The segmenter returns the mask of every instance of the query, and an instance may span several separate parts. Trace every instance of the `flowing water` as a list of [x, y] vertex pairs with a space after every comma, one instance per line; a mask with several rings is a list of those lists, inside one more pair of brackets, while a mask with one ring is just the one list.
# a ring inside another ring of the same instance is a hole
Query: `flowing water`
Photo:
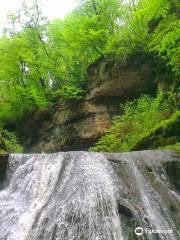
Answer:
[[[162, 198], [148, 182], [138, 168], [135, 163], [126, 158], [124, 161], [127, 167], [123, 171], [127, 171], [134, 181], [132, 183], [138, 192], [140, 204], [135, 201], [129, 187], [117, 172], [105, 154], [82, 152], [71, 152], [67, 153], [47, 154], [38, 154], [24, 155], [20, 154], [10, 155], [7, 177], [4, 189], [0, 193], [0, 240], [132, 240], [136, 239], [134, 232], [134, 227], [141, 223], [143, 226], [160, 229], [172, 229], [172, 234], [168, 235], [161, 234], [157, 235], [141, 236], [137, 239], [155, 239], [174, 240], [178, 239], [178, 233], [175, 233], [176, 227]], [[142, 217], [147, 216], [145, 221]], [[130, 229], [127, 227], [130, 222]], [[142, 209], [137, 205], [142, 206]], [[179, 196], [177, 192], [174, 193]]]
[[159, 230], [172, 230], [172, 231], [171, 235], [165, 233], [165, 234], [160, 232], [158, 235], [158, 238], [163, 240], [174, 240], [177, 238], [174, 234], [175, 230], [176, 232], [176, 227], [168, 214], [168, 210], [162, 199], [160, 195], [157, 191], [155, 191], [142, 174], [139, 170], [134, 162], [128, 159], [126, 159], [127, 162], [131, 170], [135, 177], [136, 185], [141, 197], [142, 204], [145, 210], [146, 215], [146, 219], [148, 219], [150, 229]]

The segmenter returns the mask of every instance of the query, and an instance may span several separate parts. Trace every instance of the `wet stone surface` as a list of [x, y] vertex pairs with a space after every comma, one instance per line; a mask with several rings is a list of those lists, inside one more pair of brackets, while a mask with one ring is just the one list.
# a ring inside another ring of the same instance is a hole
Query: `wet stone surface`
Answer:
[[[0, 240], [83, 240], [132, 240], [141, 239], [178, 240], [180, 236], [178, 231], [180, 219], [179, 212], [179, 203], [180, 197], [178, 191], [178, 185], [175, 183], [179, 181], [178, 175], [174, 175], [173, 180], [168, 171], [169, 166], [174, 163], [179, 164], [180, 160], [179, 155], [174, 152], [164, 151], [143, 151], [117, 154], [107, 154], [83, 152], [71, 152], [51, 154], [16, 154], [10, 156], [6, 179], [4, 187], [0, 192]], [[134, 234], [137, 227], [141, 227], [143, 232], [141, 235]]]

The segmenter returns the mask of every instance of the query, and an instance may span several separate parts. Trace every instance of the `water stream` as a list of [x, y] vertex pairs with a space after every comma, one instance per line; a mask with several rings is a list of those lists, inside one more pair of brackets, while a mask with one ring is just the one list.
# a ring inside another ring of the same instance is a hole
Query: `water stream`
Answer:
[[[126, 165], [126, 170], [132, 177], [134, 186], [136, 186], [141, 203], [136, 203], [124, 179], [117, 172], [105, 154], [81, 152], [67, 152], [69, 153], [45, 154], [16, 154], [10, 156], [7, 176], [4, 188], [0, 193], [0, 240], [120, 240], [149, 239], [174, 240], [178, 239], [178, 234], [174, 233], [176, 230], [176, 226], [171, 218], [162, 198], [148, 182], [138, 168], [135, 163], [125, 159]], [[137, 239], [133, 229], [141, 223], [152, 228], [163, 229], [172, 229], [172, 234], [168, 235], [161, 234], [152, 236], [141, 236]], [[128, 234], [124, 219], [128, 220], [130, 224], [132, 233]], [[142, 213], [147, 216], [146, 222], [141, 219]], [[138, 205], [143, 208], [138, 212]], [[126, 211], [130, 211], [131, 215]]]

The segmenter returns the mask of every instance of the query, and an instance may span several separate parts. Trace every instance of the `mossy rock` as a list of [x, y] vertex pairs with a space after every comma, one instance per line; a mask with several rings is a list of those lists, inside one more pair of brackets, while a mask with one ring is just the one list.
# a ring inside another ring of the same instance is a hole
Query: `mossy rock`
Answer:
[[7, 151], [4, 139], [1, 137], [0, 138], [0, 157], [3, 156], [7, 155], [6, 154], [6, 149]]
[[171, 150], [178, 152], [180, 152], [180, 142], [176, 142], [175, 144], [171, 144], [161, 147], [159, 147], [160, 149]]
[[176, 113], [172, 115], [169, 119], [163, 121], [154, 129], [146, 136], [140, 141], [136, 145], [132, 150], [138, 150], [153, 149], [162, 148], [166, 146], [170, 146], [175, 145], [180, 142], [180, 111], [177, 111]]
[[5, 178], [6, 172], [8, 161], [8, 156], [6, 147], [4, 139], [1, 136], [0, 139], [0, 190], [2, 186]]
[[156, 149], [162, 146], [175, 145], [179, 140], [180, 139], [176, 136], [168, 137], [167, 138], [162, 136], [157, 136], [157, 140], [153, 142], [151, 146], [149, 147], [152, 149]]

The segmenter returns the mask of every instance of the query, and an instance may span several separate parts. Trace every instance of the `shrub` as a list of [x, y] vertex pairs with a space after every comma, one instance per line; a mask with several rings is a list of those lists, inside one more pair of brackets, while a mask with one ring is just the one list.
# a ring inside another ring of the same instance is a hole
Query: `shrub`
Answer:
[[133, 149], [137, 144], [141, 140], [145, 137], [149, 135], [160, 123], [162, 121], [169, 118], [172, 114], [174, 110], [172, 107], [173, 103], [173, 96], [166, 96], [160, 91], [155, 99], [146, 95], [136, 100], [125, 103], [122, 107], [124, 113], [120, 116], [118, 116], [113, 119], [112, 126], [110, 129], [90, 150], [94, 151], [117, 152], [129, 151]]
[[55, 93], [55, 95], [60, 97], [61, 98], [65, 100], [79, 100], [83, 99], [83, 96], [85, 92], [83, 89], [77, 87], [71, 86], [62, 86], [62, 88], [58, 89]]
[[22, 152], [23, 150], [23, 149], [20, 145], [17, 138], [14, 133], [11, 132], [4, 129], [2, 130], [0, 130], [0, 134], [4, 141], [6, 148], [7, 152], [13, 153]]
[[160, 147], [160, 149], [170, 150], [180, 152], [180, 142], [178, 142], [176, 143], [171, 145], [167, 145], [163, 147]]

